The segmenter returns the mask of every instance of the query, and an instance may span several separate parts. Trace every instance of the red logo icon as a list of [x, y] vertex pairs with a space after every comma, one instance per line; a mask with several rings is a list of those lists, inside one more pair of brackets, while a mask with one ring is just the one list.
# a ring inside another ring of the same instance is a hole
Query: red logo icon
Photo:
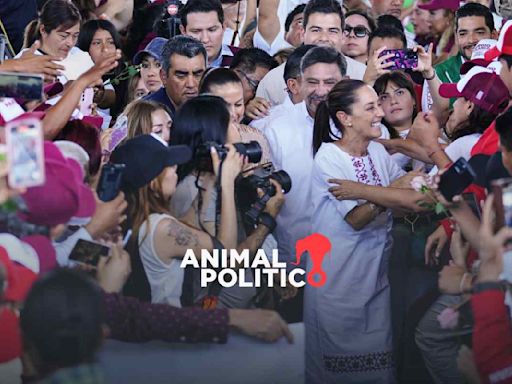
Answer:
[[[327, 253], [331, 251], [331, 244], [328, 238], [318, 233], [315, 233], [296, 242], [296, 262], [291, 264], [300, 265], [301, 256], [308, 250], [312, 265], [312, 269], [307, 275], [307, 283], [314, 287], [320, 287], [325, 284], [327, 277], [326, 273], [322, 268], [322, 262]], [[315, 281], [315, 275], [319, 275], [319, 281]]]

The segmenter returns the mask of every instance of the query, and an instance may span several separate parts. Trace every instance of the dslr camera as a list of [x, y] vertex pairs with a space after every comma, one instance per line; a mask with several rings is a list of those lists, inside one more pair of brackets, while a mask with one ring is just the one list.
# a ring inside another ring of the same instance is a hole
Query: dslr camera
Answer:
[[[196, 148], [194, 159], [197, 171], [213, 172], [213, 165], [211, 159], [211, 153], [210, 148], [214, 147], [216, 150], [220, 159], [223, 160], [227, 157], [228, 149], [226, 146], [213, 142], [205, 142]], [[257, 163], [261, 161], [262, 151], [260, 144], [256, 141], [252, 141], [248, 143], [237, 143], [233, 144], [237, 152], [247, 157], [250, 163]]]
[[[291, 190], [292, 184], [291, 178], [286, 171], [282, 170], [273, 173], [270, 169], [260, 168], [250, 175], [246, 177], [239, 177], [236, 182], [236, 186], [237, 206], [241, 209], [244, 214], [244, 222], [248, 228], [246, 229], [254, 228], [258, 221], [259, 216], [264, 209], [268, 200], [276, 194], [276, 189], [270, 180], [272, 179], [278, 182], [281, 186], [284, 192], [287, 193]], [[258, 188], [262, 191], [263, 195], [259, 197]]]

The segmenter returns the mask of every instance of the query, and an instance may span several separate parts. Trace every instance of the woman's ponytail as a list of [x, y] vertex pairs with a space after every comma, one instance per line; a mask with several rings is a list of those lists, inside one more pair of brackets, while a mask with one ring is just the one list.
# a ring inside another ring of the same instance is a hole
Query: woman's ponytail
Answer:
[[324, 142], [331, 142], [333, 141], [330, 136], [330, 117], [328, 105], [327, 101], [322, 101], [318, 106], [316, 111], [314, 124], [313, 141], [313, 154], [315, 155], [320, 147]]
[[40, 29], [40, 25], [41, 25], [38, 19], [35, 19], [30, 22], [26, 27], [24, 33], [24, 37], [23, 48], [30, 48], [34, 43], [36, 41], [41, 39]]

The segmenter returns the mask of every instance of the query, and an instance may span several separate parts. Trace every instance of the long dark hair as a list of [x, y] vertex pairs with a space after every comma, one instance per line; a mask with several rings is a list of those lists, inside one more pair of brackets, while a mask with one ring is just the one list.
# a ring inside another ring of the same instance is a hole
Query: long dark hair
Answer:
[[[178, 111], [175, 116], [173, 123], [171, 145], [188, 145], [195, 154], [196, 149], [204, 143], [212, 141], [221, 144], [225, 144], [227, 139], [227, 133], [230, 122], [230, 114], [225, 101], [221, 97], [210, 95], [202, 95], [187, 101]], [[197, 167], [197, 163], [194, 160], [178, 168], [178, 175], [180, 180], [187, 175]]]
[[[386, 73], [382, 75], [375, 81], [374, 85], [374, 89], [379, 96], [385, 93], [387, 86], [390, 82], [395, 84], [399, 88], [405, 89], [410, 93], [411, 97], [415, 100], [416, 104], [413, 110], [412, 118], [413, 122], [417, 115], [418, 111], [416, 99], [416, 94], [414, 89], [414, 85], [410, 77], [406, 74], [400, 71], [391, 71], [393, 72]], [[383, 118], [382, 122], [388, 130], [392, 139], [396, 138], [400, 138], [400, 133]]]
[[454, 130], [451, 134], [448, 134], [445, 128], [445, 134], [453, 141], [457, 140], [457, 139], [471, 134], [478, 133], [482, 134], [490, 125], [494, 121], [498, 115], [497, 113], [489, 112], [485, 110], [476, 104], [475, 103], [473, 109], [471, 112], [466, 121], [460, 124]]
[[331, 131], [330, 122], [331, 118], [338, 130], [343, 134], [344, 128], [337, 118], [336, 113], [341, 111], [351, 115], [353, 104], [358, 101], [356, 93], [359, 89], [366, 85], [362, 80], [344, 79], [337, 83], [331, 90], [327, 96], [326, 101], [321, 102], [317, 108], [314, 125], [313, 142], [313, 151], [315, 155], [322, 143], [326, 143], [333, 142], [341, 138], [338, 132]]
[[28, 24], [25, 30], [25, 39], [24, 44], [25, 48], [29, 47], [37, 40], [41, 40], [40, 28], [41, 24], [47, 34], [56, 29], [68, 29], [81, 22], [80, 12], [74, 4], [66, 0], [48, 0], [42, 8], [39, 18]]

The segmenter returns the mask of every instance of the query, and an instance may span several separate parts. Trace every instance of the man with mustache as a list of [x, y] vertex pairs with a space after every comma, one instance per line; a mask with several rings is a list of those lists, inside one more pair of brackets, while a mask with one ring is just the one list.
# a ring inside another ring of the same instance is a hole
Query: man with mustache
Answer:
[[[473, 49], [480, 40], [485, 39], [497, 39], [497, 33], [494, 26], [493, 16], [490, 10], [486, 7], [477, 3], [468, 3], [457, 10], [455, 22], [455, 42], [459, 49], [459, 53], [456, 55], [435, 66], [435, 73], [442, 83], [454, 83], [460, 81], [460, 67], [466, 61], [471, 59]], [[425, 86], [422, 101], [422, 110], [430, 110], [433, 102], [428, 87]], [[451, 98], [448, 105], [448, 98], [440, 108], [439, 117], [442, 124], [448, 116], [448, 110], [453, 104], [455, 100]], [[438, 98], [435, 99], [437, 104]]]
[[382, 15], [390, 15], [394, 16], [399, 19], [400, 19], [404, 0], [371, 0], [372, 8], [372, 12], [376, 19]]

